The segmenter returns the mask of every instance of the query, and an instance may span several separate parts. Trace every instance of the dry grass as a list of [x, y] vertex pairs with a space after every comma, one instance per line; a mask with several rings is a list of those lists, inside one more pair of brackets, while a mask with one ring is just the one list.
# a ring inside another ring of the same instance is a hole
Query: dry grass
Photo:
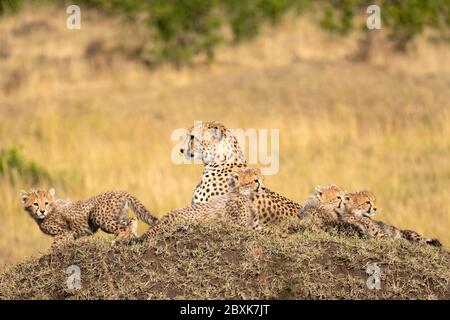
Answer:
[[[238, 47], [221, 49], [216, 62], [178, 71], [167, 67], [154, 71], [147, 70], [133, 53], [141, 44], [144, 37], [138, 26], [104, 18], [93, 12], [84, 12], [81, 31], [65, 30], [65, 11], [60, 8], [48, 8], [40, 10], [29, 9], [17, 16], [4, 18], [0, 23], [0, 147], [21, 145], [28, 159], [33, 159], [66, 178], [55, 186], [60, 196], [78, 199], [109, 189], [125, 189], [136, 195], [153, 211], [159, 214], [188, 203], [201, 172], [201, 166], [174, 165], [171, 160], [171, 150], [175, 144], [169, 139], [172, 130], [191, 126], [194, 120], [218, 120], [231, 128], [280, 128], [280, 172], [266, 181], [270, 188], [302, 203], [316, 184], [333, 182], [353, 191], [362, 188], [371, 189], [378, 197], [381, 210], [378, 217], [401, 228], [413, 229], [429, 237], [438, 237], [446, 246], [450, 246], [450, 206], [448, 200], [450, 185], [450, 66], [448, 62], [448, 47], [418, 39], [415, 50], [407, 56], [395, 55], [379, 47], [372, 63], [358, 64], [345, 59], [356, 47], [356, 38], [342, 39], [319, 32], [306, 21], [290, 21], [275, 30], [268, 30], [255, 41]], [[0, 178], [0, 197], [2, 204], [0, 231], [0, 262], [9, 264], [48, 248], [50, 240], [42, 234], [21, 208], [17, 193], [30, 186], [26, 178], [13, 185], [6, 176]], [[104, 44], [86, 56], [85, 51], [98, 40]]]
[[[438, 249], [413, 245], [404, 241], [374, 240], [363, 240], [350, 237], [341, 237], [323, 232], [297, 232], [287, 237], [267, 236], [223, 223], [207, 225], [179, 225], [165, 233], [160, 233], [148, 242], [131, 246], [111, 246], [108, 242], [87, 240], [58, 252], [26, 260], [0, 274], [0, 299], [229, 299], [450, 299], [450, 255]], [[367, 266], [375, 262], [381, 271], [381, 290], [370, 290], [367, 286]], [[73, 264], [80, 268], [81, 290], [72, 290], [67, 287], [67, 268]]]

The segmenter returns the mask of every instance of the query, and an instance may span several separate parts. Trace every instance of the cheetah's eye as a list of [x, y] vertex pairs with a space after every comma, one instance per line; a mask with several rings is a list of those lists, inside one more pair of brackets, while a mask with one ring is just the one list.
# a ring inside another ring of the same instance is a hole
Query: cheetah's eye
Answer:
[[371, 204], [370, 201], [367, 201], [366, 204], [370, 205]]
[[349, 201], [351, 199], [349, 197], [345, 197], [345, 200]]
[[46, 207], [49, 203], [47, 202], [45, 202]]
[[256, 183], [260, 182], [256, 179], [256, 180], [253, 181]]
[[40, 205], [36, 202], [32, 204], [35, 206], [36, 206]]
[[322, 192], [318, 192], [318, 195], [321, 196], [322, 196], [323, 193]]
[[341, 200], [342, 199], [341, 196], [337, 196], [337, 199]]

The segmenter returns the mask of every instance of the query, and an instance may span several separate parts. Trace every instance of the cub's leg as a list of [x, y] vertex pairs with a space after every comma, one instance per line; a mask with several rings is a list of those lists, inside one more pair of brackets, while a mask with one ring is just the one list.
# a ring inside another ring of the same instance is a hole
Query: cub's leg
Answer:
[[114, 233], [118, 239], [128, 239], [137, 238], [137, 233], [138, 221], [137, 217], [128, 218], [128, 208], [129, 206], [127, 201], [123, 201], [121, 207], [119, 210], [118, 223], [119, 225]]
[[120, 226], [116, 232], [114, 232], [114, 233], [117, 239], [131, 239], [136, 238], [138, 237], [137, 232], [138, 223], [137, 218], [129, 218], [128, 221], [128, 225], [125, 227]]
[[109, 199], [108, 205], [97, 205], [91, 212], [91, 218], [94, 225], [99, 227], [103, 231], [107, 233], [113, 234], [117, 237], [126, 237], [136, 234], [137, 220], [134, 218], [132, 219], [128, 217], [128, 204], [124, 195], [115, 195]]
[[136, 218], [132, 218], [130, 222], [130, 230], [132, 237], [138, 237], [137, 231], [138, 225], [138, 219]]
[[53, 242], [51, 246], [51, 251], [56, 251], [61, 249], [65, 246], [74, 242], [77, 238], [77, 236], [72, 232], [66, 232], [64, 233], [60, 233], [55, 236]]
[[165, 216], [159, 220], [152, 226], [143, 234], [138, 238], [138, 241], [141, 242], [152, 237], [156, 234], [162, 230], [168, 230], [173, 223], [175, 222], [171, 213], [170, 213]]
[[194, 211], [187, 209], [180, 209], [178, 210], [172, 211], [165, 215], [160, 219], [156, 221], [154, 225], [150, 226], [148, 230], [137, 239], [138, 242], [142, 242], [154, 236], [159, 232], [169, 230], [177, 221], [182, 222], [180, 221], [191, 223], [199, 220], [199, 215], [198, 217]]

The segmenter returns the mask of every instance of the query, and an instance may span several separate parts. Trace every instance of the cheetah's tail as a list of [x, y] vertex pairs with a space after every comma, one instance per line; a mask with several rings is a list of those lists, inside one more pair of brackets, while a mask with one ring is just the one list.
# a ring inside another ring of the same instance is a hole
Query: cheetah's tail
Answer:
[[437, 239], [432, 238], [430, 239], [426, 239], [426, 243], [429, 245], [437, 247], [442, 247], [442, 243]]
[[401, 230], [401, 236], [405, 239], [410, 241], [433, 246], [437, 247], [441, 247], [442, 246], [441, 242], [437, 239], [425, 238], [420, 235], [416, 232], [409, 230]]
[[133, 196], [129, 195], [128, 199], [128, 203], [130, 207], [136, 215], [138, 219], [139, 219], [149, 225], [154, 225], [158, 220], [155, 216], [150, 213], [146, 208], [138, 199]]

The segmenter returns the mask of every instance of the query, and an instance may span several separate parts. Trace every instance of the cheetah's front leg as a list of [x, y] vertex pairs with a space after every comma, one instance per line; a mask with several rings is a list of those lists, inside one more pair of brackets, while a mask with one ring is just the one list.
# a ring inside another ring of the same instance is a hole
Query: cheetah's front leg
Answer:
[[138, 222], [137, 218], [132, 218], [130, 219], [129, 219], [126, 226], [122, 226], [117, 229], [115, 233], [117, 240], [129, 239], [133, 239], [138, 237], [137, 232]]
[[76, 236], [75, 233], [71, 232], [67, 232], [63, 233], [60, 233], [55, 236], [53, 242], [51, 246], [51, 251], [56, 251], [73, 242], [76, 240]]

